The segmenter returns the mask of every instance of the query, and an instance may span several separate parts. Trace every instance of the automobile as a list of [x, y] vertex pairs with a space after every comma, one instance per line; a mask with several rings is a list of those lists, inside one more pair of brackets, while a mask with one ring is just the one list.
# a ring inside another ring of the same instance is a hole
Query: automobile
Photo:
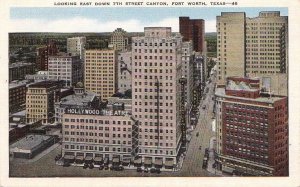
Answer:
[[103, 164], [102, 166], [101, 164], [99, 167], [99, 170], [103, 170], [104, 168]]
[[137, 172], [142, 172], [143, 171], [141, 167], [138, 167], [137, 170]]
[[124, 169], [125, 168], [121, 165], [118, 167], [118, 171], [123, 171]]
[[148, 168], [144, 168], [144, 172], [147, 173], [149, 172], [149, 169]]
[[70, 165], [70, 163], [68, 162], [64, 162], [63, 165], [63, 167], [69, 167]]
[[55, 158], [55, 161], [58, 161], [61, 157], [61, 155], [57, 155]]
[[213, 163], [212, 167], [215, 168], [216, 168], [216, 163]]
[[208, 154], [209, 150], [208, 148], [205, 148], [205, 154]]
[[150, 171], [150, 173], [156, 173], [156, 168], [151, 168]]
[[203, 108], [202, 109], [206, 110], [204, 109], [206, 109], [206, 105], [205, 105], [201, 107]]
[[83, 169], [85, 169], [89, 167], [88, 164], [85, 163], [83, 166]]
[[93, 164], [89, 164], [89, 169], [93, 169], [94, 167], [94, 165]]

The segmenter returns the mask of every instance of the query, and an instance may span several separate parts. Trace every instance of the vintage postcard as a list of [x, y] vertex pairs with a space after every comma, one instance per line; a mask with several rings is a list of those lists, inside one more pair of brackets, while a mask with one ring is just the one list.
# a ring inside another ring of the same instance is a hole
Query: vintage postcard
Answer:
[[1, 9], [1, 59], [4, 63], [1, 72], [3, 103], [1, 107], [2, 122], [1, 139], [2, 145], [0, 186], [63, 186], [67, 185], [82, 186], [240, 186], [300, 186], [299, 161], [299, 79], [297, 73], [300, 67], [297, 62], [299, 36], [299, 1], [284, 2], [280, 1], [163, 1], [111, 1], [59, 1], [51, 0], [43, 2], [19, 0], [15, 1], [6, 1]]

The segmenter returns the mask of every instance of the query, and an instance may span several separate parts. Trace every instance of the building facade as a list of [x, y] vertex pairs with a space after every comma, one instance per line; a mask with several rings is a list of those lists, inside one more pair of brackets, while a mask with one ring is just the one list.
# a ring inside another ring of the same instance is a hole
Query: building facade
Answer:
[[67, 87], [71, 87], [75, 85], [79, 82], [83, 82], [83, 65], [80, 59], [80, 56], [75, 56], [63, 53], [58, 54], [60, 55], [54, 56], [49, 56], [48, 63], [48, 79], [53, 80], [63, 80], [64, 82], [64, 86]]
[[63, 134], [62, 151], [65, 160], [70, 160], [70, 162], [81, 163], [93, 160], [95, 161], [100, 158], [102, 160], [106, 158], [107, 159], [118, 163], [133, 160], [137, 153], [138, 149], [138, 124], [136, 120], [122, 111], [116, 111], [88, 109], [81, 109], [67, 108], [63, 117], [63, 126], [62, 130]]
[[129, 39], [127, 35], [127, 32], [121, 28], [117, 28], [111, 35], [110, 41], [110, 45], [113, 45], [114, 46], [116, 50], [121, 51], [125, 51], [127, 47], [127, 46], [129, 43]]
[[75, 56], [79, 55], [81, 60], [84, 61], [85, 48], [86, 44], [86, 37], [75, 37], [71, 38], [68, 38], [67, 41], [67, 53], [69, 53]]
[[205, 21], [202, 19], [191, 19], [188, 17], [179, 17], [179, 31], [180, 33], [183, 37], [183, 41], [187, 42], [191, 40], [192, 40], [194, 49], [196, 52], [200, 52], [201, 53], [205, 51], [205, 39], [204, 41], [205, 33]]
[[92, 92], [96, 93], [97, 95], [101, 97], [101, 100], [107, 100], [107, 98], [112, 96], [116, 92], [118, 83], [117, 84], [118, 76], [118, 68], [116, 50], [87, 50], [85, 56], [86, 56], [85, 63], [85, 89]]
[[48, 69], [48, 57], [51, 55], [56, 55], [58, 52], [59, 51], [56, 45], [53, 41], [50, 41], [48, 45], [41, 47], [37, 48], [37, 54], [36, 65], [36, 69], [39, 71], [47, 71]]
[[12, 81], [9, 85], [9, 112], [11, 113], [26, 109], [25, 103], [26, 105], [26, 86], [29, 81], [27, 80], [23, 80], [25, 81]]
[[44, 81], [29, 85], [26, 94], [26, 122], [30, 124], [40, 121], [45, 125], [53, 123], [55, 119], [54, 114], [55, 116], [54, 106], [55, 94], [59, 89], [62, 83], [58, 81]]
[[216, 119], [217, 155], [219, 166], [222, 171], [233, 173], [238, 175], [255, 176], [288, 176], [288, 160], [289, 156], [288, 149], [288, 108], [287, 97], [283, 96], [269, 95], [260, 93], [259, 84], [259, 79], [254, 79], [234, 77], [227, 78], [227, 84], [225, 88], [217, 88], [215, 93], [216, 99]]
[[185, 86], [185, 93], [186, 111], [187, 124], [190, 125], [190, 118], [192, 111], [193, 89], [194, 91], [194, 56], [192, 43], [191, 41], [189, 42], [183, 42], [182, 45], [182, 77], [186, 78], [187, 82]]
[[167, 27], [145, 27], [145, 37], [132, 37], [132, 112], [134, 117], [138, 119], [140, 123], [139, 148], [139, 154], [142, 158], [143, 162], [154, 163], [158, 160], [163, 160], [164, 164], [169, 163], [171, 167], [175, 164], [181, 145], [181, 132], [179, 108], [180, 100], [180, 89], [179, 80], [182, 76], [181, 72], [182, 68], [181, 58], [182, 52], [182, 40], [181, 36], [172, 37], [171, 28]]
[[[271, 82], [275, 83], [280, 74], [287, 74], [288, 60], [288, 16], [280, 16], [280, 11], [263, 11], [265, 12], [260, 12], [258, 17], [250, 18], [246, 17], [246, 14], [242, 12], [230, 12], [222, 13], [221, 16], [217, 16], [217, 22], [218, 72], [218, 83], [223, 84], [225, 83], [226, 77], [234, 76], [263, 77], [269, 77]], [[283, 87], [281, 91], [277, 92], [275, 88], [279, 86], [272, 83], [271, 88], [276, 94], [287, 92], [287, 86]]]
[[24, 80], [26, 75], [29, 74], [34, 74], [35, 72], [34, 64], [30, 63], [21, 62], [17, 62], [15, 63], [9, 64], [9, 82], [16, 80]]
[[118, 53], [118, 92], [123, 93], [127, 90], [130, 90], [132, 87], [131, 80], [132, 82], [132, 59], [132, 55], [131, 51], [125, 51], [127, 52], [122, 52]]

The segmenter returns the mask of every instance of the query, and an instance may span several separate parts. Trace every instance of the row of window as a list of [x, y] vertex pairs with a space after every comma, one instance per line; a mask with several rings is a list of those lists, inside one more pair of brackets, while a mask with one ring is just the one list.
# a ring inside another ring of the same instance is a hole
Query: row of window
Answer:
[[66, 144], [65, 147], [65, 149], [82, 150], [87, 150], [104, 151], [109, 152], [107, 151], [122, 152], [131, 152], [132, 149], [130, 148], [111, 147], [107, 147], [93, 146], [74, 145], [70, 145]]
[[[65, 118], [65, 122], [74, 122], [87, 123], [104, 124], [115, 124], [122, 125], [120, 124], [125, 125], [131, 125], [131, 121], [125, 121], [111, 120], [113, 121], [105, 120], [90, 119], [70, 118]], [[89, 126], [89, 128], [93, 128], [93, 126]], [[96, 127], [95, 125], [94, 129]], [[108, 127], [107, 127], [108, 129], [110, 128]]]

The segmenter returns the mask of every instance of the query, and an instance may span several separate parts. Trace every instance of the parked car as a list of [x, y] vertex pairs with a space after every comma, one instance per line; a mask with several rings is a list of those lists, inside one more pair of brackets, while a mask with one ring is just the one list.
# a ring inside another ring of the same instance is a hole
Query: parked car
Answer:
[[150, 171], [150, 173], [157, 173], [157, 174], [161, 173], [161, 170], [158, 168], [151, 168]]
[[68, 162], [64, 162], [63, 165], [63, 167], [69, 167], [70, 165], [70, 163]]
[[143, 171], [141, 167], [138, 167], [137, 170], [137, 172], [142, 172]]
[[93, 164], [89, 164], [89, 169], [93, 169], [94, 167], [94, 165]]
[[145, 173], [148, 173], [149, 171], [148, 167], [147, 169], [146, 167], [144, 170]]
[[89, 167], [88, 164], [85, 163], [83, 166], [83, 169], [85, 169]]
[[99, 170], [103, 170], [104, 168], [104, 166], [102, 165], [100, 165]]

